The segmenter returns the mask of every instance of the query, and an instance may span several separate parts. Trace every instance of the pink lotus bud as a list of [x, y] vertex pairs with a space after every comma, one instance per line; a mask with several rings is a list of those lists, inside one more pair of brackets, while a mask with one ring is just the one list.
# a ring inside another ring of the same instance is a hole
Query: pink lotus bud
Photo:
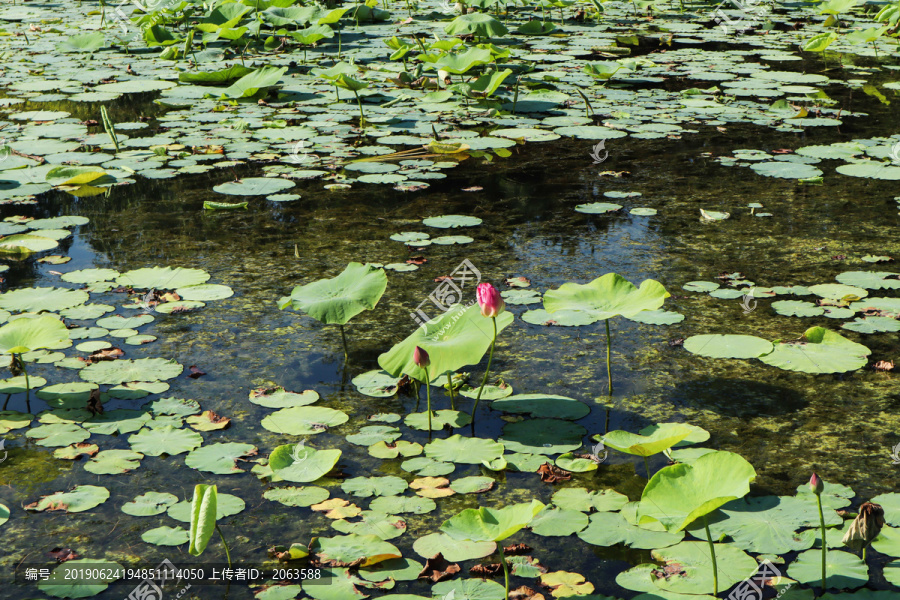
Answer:
[[483, 316], [492, 318], [502, 313], [505, 307], [505, 303], [501, 296], [499, 291], [491, 283], [482, 283], [477, 286], [476, 295]]
[[429, 355], [425, 350], [420, 347], [416, 346], [413, 357], [414, 362], [417, 366], [421, 368], [425, 368], [429, 366], [430, 362]]
[[817, 495], [821, 495], [824, 488], [824, 484], [823, 482], [816, 473], [813, 473], [809, 481], [809, 485], [811, 490]]

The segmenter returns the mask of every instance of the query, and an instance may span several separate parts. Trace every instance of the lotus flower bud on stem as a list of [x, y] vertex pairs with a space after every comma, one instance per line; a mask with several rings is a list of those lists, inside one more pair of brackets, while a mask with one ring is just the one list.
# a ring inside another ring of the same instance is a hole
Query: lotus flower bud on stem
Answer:
[[415, 364], [419, 367], [424, 369], [430, 365], [430, 359], [428, 354], [425, 350], [418, 346], [416, 346], [414, 351], [413, 358]]
[[476, 292], [476, 297], [481, 310], [482, 315], [485, 317], [494, 318], [505, 310], [505, 303], [500, 294], [499, 290], [489, 283], [483, 283], [478, 285]]
[[821, 495], [824, 488], [824, 484], [823, 482], [816, 473], [813, 473], [809, 481], [809, 485], [812, 492], [817, 495]]

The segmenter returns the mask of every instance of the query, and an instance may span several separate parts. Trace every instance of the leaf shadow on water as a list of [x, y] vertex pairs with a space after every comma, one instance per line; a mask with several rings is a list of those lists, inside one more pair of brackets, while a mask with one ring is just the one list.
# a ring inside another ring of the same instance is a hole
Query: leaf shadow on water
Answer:
[[709, 380], [697, 380], [680, 382], [676, 385], [672, 400], [677, 404], [688, 404], [696, 407], [700, 405], [704, 408], [729, 417], [748, 417], [763, 414], [767, 416], [793, 414], [805, 408], [808, 401], [804, 396], [791, 389], [758, 381], [738, 379], [714, 378]]

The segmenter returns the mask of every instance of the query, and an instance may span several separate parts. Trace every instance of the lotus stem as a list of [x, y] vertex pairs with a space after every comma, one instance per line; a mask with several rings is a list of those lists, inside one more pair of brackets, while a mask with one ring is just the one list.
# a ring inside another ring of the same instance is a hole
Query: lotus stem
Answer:
[[455, 404], [453, 390], [453, 386], [451, 377], [449, 371], [447, 372], [448, 390], [450, 395], [451, 405], [451, 409], [455, 411]]
[[232, 565], [229, 548], [223, 534], [217, 523], [215, 526], [218, 533], [220, 537], [224, 547], [229, 568], [231, 568]]
[[509, 569], [503, 550], [502, 543], [498, 542], [497, 544], [502, 566], [504, 571], [505, 587], [505, 600], [509, 600]]
[[822, 594], [825, 595], [826, 585], [826, 566], [827, 552], [826, 533], [824, 515], [822, 507], [821, 496], [820, 494], [816, 494], [817, 503], [819, 512], [822, 543], [821, 576], [821, 582]]
[[340, 328], [342, 340], [344, 355], [345, 360], [349, 359], [348, 358], [347, 341], [346, 342], [345, 330], [343, 325], [339, 325]]
[[416, 401], [415, 412], [418, 412], [419, 409], [420, 397], [419, 382], [413, 379], [413, 383], [415, 391]]
[[716, 557], [713, 543], [708, 524], [707, 515], [703, 516], [705, 530], [707, 538], [709, 544], [711, 560], [713, 568], [714, 596], [718, 596], [718, 578]]
[[353, 89], [353, 92], [356, 98], [360, 114], [360, 128], [363, 129], [365, 128], [365, 120], [362, 107], [360, 98], [357, 91]]
[[606, 361], [607, 365], [608, 383], [608, 391], [609, 395], [612, 395], [613, 389], [611, 374], [611, 336], [609, 323], [609, 319], [606, 319], [605, 322], [606, 327], [607, 347], [607, 357]]
[[428, 371], [427, 367], [425, 367], [425, 381], [427, 400], [428, 426], [429, 436], [431, 436], [432, 428], [432, 419], [431, 404], [430, 389], [431, 387], [430, 382], [431, 380]]
[[651, 475], [648, 458], [647, 456], [643, 456], [643, 458], [647, 475], [648, 481], [651, 477]]
[[488, 378], [496, 341], [497, 337], [497, 332], [496, 317], [492, 317], [493, 329], [493, 339], [492, 339], [487, 367], [472, 410], [472, 428], [474, 433], [475, 416], [476, 410]]
[[15, 354], [16, 358], [19, 364], [22, 369], [23, 374], [25, 378], [26, 390], [26, 402], [28, 407], [30, 413], [30, 383], [29, 378], [25, 364], [25, 362], [22, 358], [21, 354]]

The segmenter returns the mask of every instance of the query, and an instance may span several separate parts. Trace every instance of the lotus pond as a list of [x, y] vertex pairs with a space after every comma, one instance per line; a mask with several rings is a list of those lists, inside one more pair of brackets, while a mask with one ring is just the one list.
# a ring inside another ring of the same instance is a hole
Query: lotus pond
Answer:
[[[65, 2], [27, 1], [0, 6], [0, 277], [0, 350], [5, 368], [0, 389], [0, 598], [14, 600], [85, 598], [548, 600], [554, 598], [665, 600], [725, 598], [888, 600], [900, 588], [898, 359], [900, 126], [891, 105], [898, 101], [897, 3], [840, 1], [716, 5], [685, 1], [377, 2], [320, 5], [300, 0]], [[140, 575], [166, 561], [177, 569], [204, 568], [206, 577], [164, 581]], [[230, 582], [207, 580], [228, 567]]]

